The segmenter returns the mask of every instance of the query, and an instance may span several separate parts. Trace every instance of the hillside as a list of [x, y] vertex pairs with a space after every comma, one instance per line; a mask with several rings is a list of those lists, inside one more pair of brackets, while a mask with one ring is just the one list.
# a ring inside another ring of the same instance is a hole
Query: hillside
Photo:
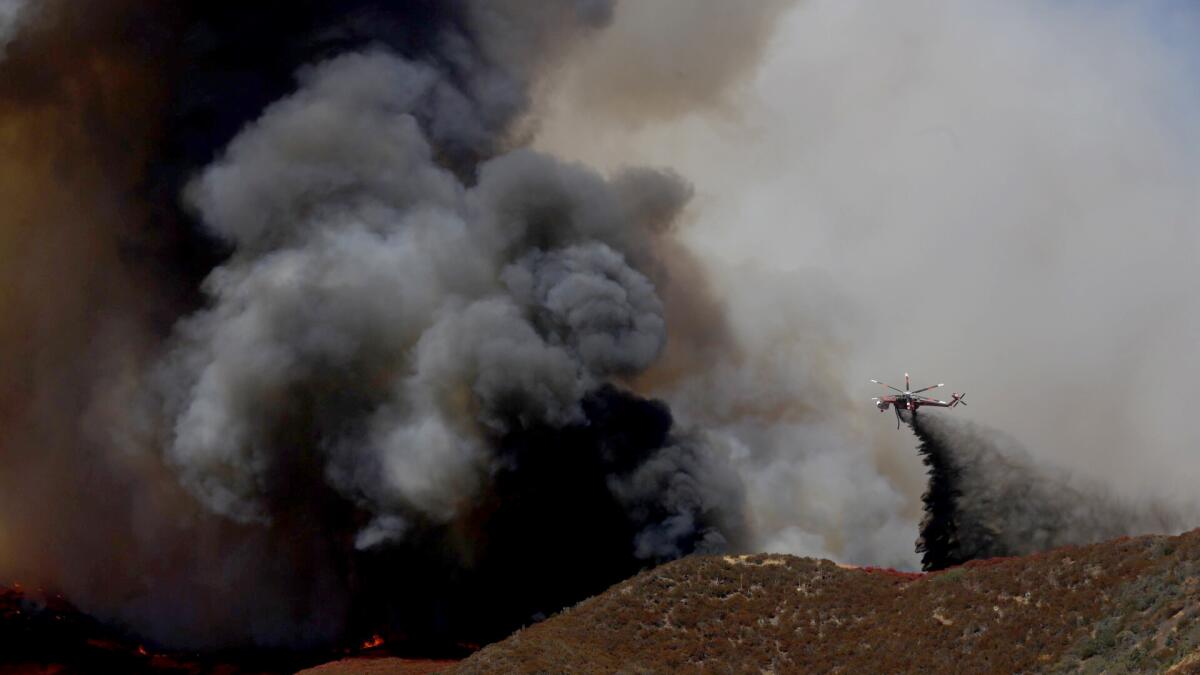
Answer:
[[920, 574], [838, 566], [833, 562], [776, 555], [689, 557], [643, 573], [472, 656], [457, 667], [456, 673], [525, 672], [669, 672], [705, 669], [720, 672], [1147, 672], [1200, 673], [1200, 529], [1175, 537], [1149, 536], [1060, 549], [1028, 557], [979, 561], [940, 572]]
[[[1056, 550], [1027, 557], [978, 561], [940, 572], [923, 574], [836, 565], [828, 561], [777, 555], [689, 557], [642, 573], [576, 606], [483, 649], [462, 662], [394, 658], [386, 648], [368, 649], [310, 671], [315, 673], [544, 672], [666, 672], [708, 670], [719, 672], [1149, 672], [1200, 673], [1200, 529], [1175, 537], [1149, 536]], [[269, 653], [157, 654], [81, 613], [57, 595], [0, 588], [0, 672], [150, 672], [207, 673], [291, 672], [334, 655]]]

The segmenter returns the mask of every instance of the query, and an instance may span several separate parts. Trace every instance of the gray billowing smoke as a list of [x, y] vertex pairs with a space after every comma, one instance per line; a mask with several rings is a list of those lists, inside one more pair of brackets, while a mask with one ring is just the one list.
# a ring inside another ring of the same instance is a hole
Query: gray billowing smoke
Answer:
[[[471, 522], [503, 472], [534, 473], [537, 460], [510, 447], [543, 442], [513, 439], [533, 431], [549, 439], [571, 428], [598, 436], [595, 476], [611, 493], [598, 503], [627, 511], [622, 539], [607, 540], [582, 525], [574, 533], [543, 531], [543, 537], [585, 537], [627, 551], [627, 564], [607, 568], [579, 587], [584, 590], [636, 562], [672, 558], [697, 550], [723, 550], [739, 541], [740, 484], [698, 437], [666, 435], [637, 449], [640, 454], [613, 459], [608, 434], [628, 434], [619, 425], [610, 430], [587, 407], [595, 398], [641, 400], [610, 385], [644, 370], [658, 359], [668, 338], [664, 306], [653, 281], [638, 268], [652, 268], [656, 241], [690, 194], [687, 186], [671, 174], [641, 169], [606, 177], [526, 149], [503, 152], [474, 166], [467, 181], [438, 160], [446, 148], [468, 148], [475, 157], [504, 142], [484, 134], [512, 94], [486, 86], [470, 100], [439, 70], [378, 49], [346, 54], [301, 71], [299, 90], [269, 107], [187, 188], [187, 201], [207, 229], [232, 247], [232, 254], [203, 283], [209, 306], [182, 321], [157, 377], [163, 424], [157, 444], [188, 490], [215, 512], [238, 522], [280, 528], [280, 513], [293, 514], [296, 482], [331, 491], [356, 509], [353, 547], [362, 552], [400, 546], [412, 535]], [[556, 452], [586, 457], [588, 444], [564, 439]], [[568, 472], [543, 478], [568, 484], [580, 477]], [[538, 532], [539, 516], [532, 515], [518, 526]], [[545, 614], [563, 602], [557, 598], [534, 607]], [[504, 546], [504, 528], [491, 527], [488, 535]], [[481, 555], [472, 547], [461, 564]], [[571, 507], [548, 500], [546, 509]]]
[[[527, 114], [538, 80], [572, 45], [608, 24], [611, 2], [402, 3], [305, 1], [282, 21], [273, 10], [205, 2], [143, 3], [108, 0], [79, 13], [67, 2], [50, 1], [36, 26], [11, 44], [0, 88], [0, 116], [57, 142], [16, 144], [9, 164], [22, 181], [2, 184], [17, 214], [35, 214], [53, 229], [30, 230], [31, 251], [95, 261], [52, 276], [42, 286], [67, 288], [70, 303], [41, 304], [32, 293], [6, 317], [4, 341], [18, 357], [3, 372], [5, 382], [37, 381], [37, 394], [0, 407], [10, 434], [0, 504], [0, 568], [6, 576], [61, 589], [88, 611], [164, 646], [314, 645], [381, 632], [429, 647], [494, 639], [665, 558], [745, 545], [742, 483], [703, 433], [677, 424], [665, 404], [635, 394], [632, 382], [665, 353], [672, 299], [690, 294], [673, 279], [672, 225], [692, 192], [671, 172], [634, 168], [605, 175], [528, 149]], [[36, 257], [16, 255], [4, 272], [18, 279], [46, 277]], [[5, 220], [6, 231], [24, 232], [24, 217]], [[50, 156], [45, 171], [22, 160]], [[155, 29], [127, 40], [129, 26]]]
[[[419, 119], [447, 120], [466, 113], [436, 70], [378, 50], [341, 56], [303, 72], [299, 91], [269, 108], [188, 189], [188, 199], [207, 228], [233, 246], [233, 255], [204, 282], [212, 305], [183, 321], [160, 374], [167, 460], [191, 492], [216, 512], [240, 521], [273, 525], [280, 489], [276, 482], [299, 453], [318, 466], [329, 486], [368, 516], [353, 537], [358, 550], [400, 543], [412, 528], [444, 526], [466, 518], [495, 476], [515, 460], [496, 449], [515, 433], [601, 426], [585, 412], [584, 399], [615, 377], [634, 376], [655, 361], [667, 341], [664, 309], [653, 282], [634, 266], [647, 261], [665, 213], [679, 209], [689, 193], [672, 175], [641, 170], [609, 179], [529, 150], [515, 150], [484, 161], [469, 185], [434, 160], [440, 142], [428, 136]], [[661, 451], [605, 473], [616, 503], [627, 505], [641, 529], [627, 542], [636, 558], [648, 561], [726, 547], [738, 532], [721, 532], [713, 515], [738, 511], [736, 477], [708, 467], [710, 456], [679, 438]], [[484, 126], [469, 117], [439, 128], [451, 142]]]
[[920, 440], [919, 451], [929, 471], [929, 486], [923, 497], [925, 511], [917, 544], [924, 570], [936, 570], [975, 559], [1022, 555], [1067, 545], [1090, 543], [1124, 535], [1177, 530], [1187, 524], [1178, 512], [1146, 501], [1132, 502], [1118, 497], [1102, 486], [1082, 481], [1064, 470], [1037, 464], [1026, 450], [1008, 436], [977, 424], [955, 420], [945, 415], [925, 414], [909, 417], [912, 428]]
[[[274, 439], [281, 427], [306, 417], [327, 462], [326, 475], [341, 493], [376, 515], [357, 538], [362, 546], [400, 537], [409, 513], [442, 523], [452, 519], [492, 472], [488, 438], [531, 426], [561, 427], [585, 422], [580, 400], [609, 377], [639, 373], [657, 358], [667, 337], [662, 305], [650, 280], [632, 266], [656, 234], [628, 179], [611, 180], [526, 150], [505, 154], [479, 165], [477, 183], [469, 187], [434, 161], [432, 147], [413, 114], [418, 110], [438, 121], [462, 112], [435, 71], [382, 52], [343, 55], [305, 72], [299, 92], [275, 104], [194, 182], [187, 195], [208, 228], [234, 246], [234, 255], [205, 281], [213, 305], [184, 321], [161, 378], [170, 427], [166, 455], [191, 490], [217, 512], [245, 521], [270, 519], [267, 475], [279, 465], [275, 454], [299, 451]], [[677, 207], [688, 191], [671, 176], [646, 174]], [[464, 130], [481, 126], [466, 118]]]

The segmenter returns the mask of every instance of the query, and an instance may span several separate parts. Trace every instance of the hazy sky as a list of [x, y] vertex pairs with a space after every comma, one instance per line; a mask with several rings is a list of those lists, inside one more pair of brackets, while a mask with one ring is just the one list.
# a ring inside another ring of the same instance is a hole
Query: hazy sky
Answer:
[[[869, 2], [812, 0], [783, 13], [758, 65], [722, 98], [703, 110], [647, 124], [575, 105], [569, 95], [552, 102], [540, 144], [605, 167], [642, 163], [675, 167], [697, 187], [687, 240], [731, 294], [775, 294], [768, 312], [809, 312], [804, 320], [832, 325], [845, 351], [840, 385], [860, 405], [850, 413], [828, 411], [834, 424], [894, 424], [871, 408], [871, 376], [897, 384], [908, 369], [917, 384], [947, 383], [947, 390], [967, 391], [969, 407], [949, 413], [1008, 431], [1040, 458], [1095, 476], [1123, 492], [1163, 491], [1185, 497], [1200, 478], [1200, 424], [1195, 423], [1194, 383], [1200, 379], [1200, 229], [1200, 132], [1196, 10], [1181, 1], [1136, 7], [1075, 2]], [[921, 473], [906, 430], [881, 441], [908, 480]], [[743, 288], [765, 270], [788, 284]], [[813, 315], [814, 296], [830, 299]], [[581, 75], [567, 73], [568, 93]]]

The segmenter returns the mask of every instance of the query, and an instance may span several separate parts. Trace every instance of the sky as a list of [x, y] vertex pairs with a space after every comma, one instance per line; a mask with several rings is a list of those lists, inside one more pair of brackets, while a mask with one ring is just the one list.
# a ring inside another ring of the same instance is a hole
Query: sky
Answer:
[[[827, 411], [830, 425], [894, 425], [871, 408], [872, 377], [899, 384], [907, 370], [919, 385], [947, 382], [946, 390], [967, 391], [969, 407], [948, 413], [1006, 431], [1045, 463], [1058, 464], [1129, 496], [1163, 495], [1185, 503], [1200, 476], [1200, 426], [1193, 423], [1194, 384], [1200, 377], [1200, 297], [1195, 293], [1200, 246], [1200, 127], [1197, 115], [1200, 13], [1188, 3], [875, 2], [816, 0], [797, 3], [779, 16], [757, 64], [722, 99], [701, 110], [649, 123], [575, 105], [567, 95], [552, 103], [539, 140], [543, 147], [609, 168], [638, 163], [673, 167], [695, 185], [690, 221], [683, 235], [733, 304], [768, 295], [771, 312], [804, 314], [800, 329], [819, 323], [838, 342], [840, 387], [859, 408]], [[875, 460], [911, 502], [919, 496], [921, 469], [908, 430], [875, 438]], [[587, 143], [578, 140], [584, 119], [591, 122]], [[762, 313], [738, 319], [750, 325], [763, 320]]]

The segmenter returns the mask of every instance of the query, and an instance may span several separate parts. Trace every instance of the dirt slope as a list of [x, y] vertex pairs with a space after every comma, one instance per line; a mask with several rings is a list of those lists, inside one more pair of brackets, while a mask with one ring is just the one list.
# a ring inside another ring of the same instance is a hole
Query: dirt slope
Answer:
[[643, 573], [548, 620], [482, 650], [457, 666], [457, 673], [526, 672], [667, 672], [705, 670], [720, 672], [1155, 672], [1200, 673], [1200, 533], [1199, 529], [1178, 537], [1144, 537], [1063, 549], [1024, 558], [988, 560], [926, 575], [843, 567], [825, 561], [784, 556], [699, 556], [677, 561]]

